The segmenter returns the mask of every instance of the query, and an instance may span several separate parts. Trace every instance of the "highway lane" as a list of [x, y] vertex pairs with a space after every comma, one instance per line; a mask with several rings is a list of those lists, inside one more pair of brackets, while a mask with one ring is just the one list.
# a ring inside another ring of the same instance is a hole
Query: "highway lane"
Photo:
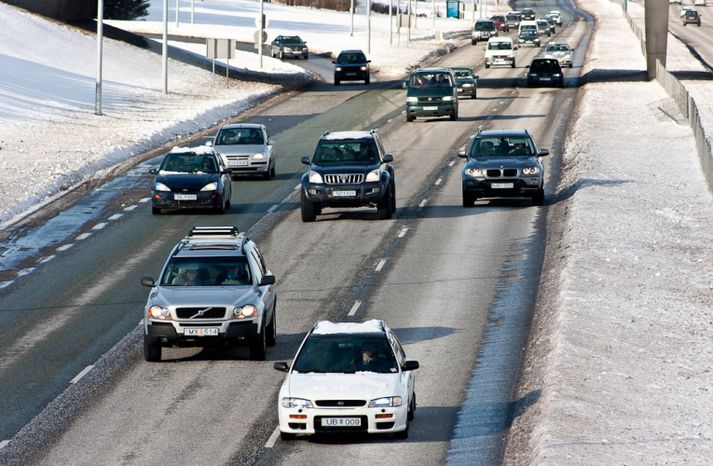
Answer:
[[703, 6], [696, 6], [695, 9], [698, 10], [701, 16], [701, 26], [699, 27], [692, 25], [683, 26], [679, 13], [682, 8], [678, 5], [671, 5], [669, 9], [669, 31], [685, 43], [690, 48], [696, 51], [705, 64], [710, 68], [713, 64], [713, 47], [710, 40], [713, 35], [713, 14], [710, 8]]
[[[424, 281], [410, 283], [411, 288], [438, 282], [440, 270], [427, 267], [428, 263], [401, 266], [400, 246], [391, 244], [405, 226], [429, 215], [417, 206], [474, 127], [492, 120], [509, 124], [533, 121], [532, 129], [551, 123], [546, 117], [548, 100], [559, 98], [559, 90], [511, 90], [496, 90], [473, 102], [462, 101], [461, 121], [421, 121], [407, 126], [398, 121], [385, 125], [386, 145], [396, 157], [399, 214], [393, 221], [376, 222], [372, 211], [334, 211], [313, 225], [302, 225], [292, 203], [283, 204], [275, 215], [284, 216], [267, 234], [257, 236], [271, 266], [278, 276], [280, 297], [278, 328], [282, 340], [269, 354], [269, 360], [289, 359], [304, 332], [317, 318], [341, 319], [357, 298], [377, 306], [363, 305], [364, 315], [380, 314], [379, 280], [373, 278], [373, 268], [384, 253], [393, 250], [387, 269], [405, 267], [397, 276], [409, 278], [412, 270], [426, 270]], [[267, 439], [276, 422], [275, 397], [282, 375], [270, 369], [271, 364], [235, 360], [235, 356], [188, 350], [167, 351], [167, 356], [177, 364], [135, 364], [111, 392], [75, 422], [43, 462], [86, 462], [100, 450], [104, 459], [132, 458], [141, 463], [172, 458], [183, 463], [209, 453], [221, 462], [288, 457], [303, 446], [283, 446], [267, 453], [255, 442]], [[287, 169], [284, 179], [269, 183], [246, 181], [237, 193], [236, 211], [224, 217], [173, 215], [151, 218], [146, 209], [110, 229], [111, 239], [98, 236], [80, 254], [88, 258], [110, 256], [107, 262], [120, 264], [118, 277], [92, 283], [90, 271], [102, 268], [79, 260], [79, 253], [66, 259], [68, 270], [53, 270], [58, 277], [72, 269], [85, 271], [86, 281], [78, 280], [77, 289], [87, 288], [86, 297], [72, 302], [78, 328], [111, 329], [124, 319], [129, 330], [139, 318], [146, 290], [132, 284], [141, 274], [155, 274], [169, 248], [193, 223], [235, 222], [243, 229], [257, 221], [272, 202], [269, 193], [293, 188], [299, 168], [298, 155], [309, 152], [322, 128], [351, 123], [353, 127], [380, 126], [401, 108], [403, 91], [357, 93], [330, 111], [306, 119], [280, 136], [289, 141], [291, 156], [277, 167]], [[484, 321], [503, 257], [497, 255], [465, 268], [463, 272], [486, 277], [478, 315], [454, 298], [454, 308], [460, 310], [447, 325], [431, 322], [422, 331], [418, 325], [391, 325], [410, 336], [409, 344], [445, 340], [443, 354], [463, 353], [462, 368], [472, 367], [478, 336], [476, 328]], [[433, 410], [432, 420], [449, 432], [467, 377], [466, 369], [448, 390], [444, 409]], [[416, 299], [411, 306], [393, 306], [394, 311], [383, 311], [386, 317], [427, 324], [413, 309], [428, 309], [433, 297]], [[505, 224], [530, 225], [524, 218], [541, 209], [512, 209], [512, 204], [492, 205]], [[443, 210], [459, 214], [436, 214], [430, 241], [445, 221], [461, 220], [459, 201], [452, 205], [452, 195]], [[498, 225], [485, 238], [497, 244], [532, 232], [507, 226], [505, 235]], [[479, 59], [477, 48], [467, 48], [446, 58], [451, 65]], [[71, 377], [95, 357], [100, 347], [69, 369], [67, 361], [52, 360]], [[121, 265], [124, 245], [129, 243], [148, 255]], [[76, 309], [84, 307], [96, 313], [97, 306], [105, 306], [89, 326]], [[263, 116], [274, 121], [293, 118], [284, 107]], [[430, 380], [431, 387], [425, 391], [426, 400], [435, 396], [432, 375], [426, 369], [419, 381]], [[186, 439], [196, 425], [201, 425], [200, 445]], [[444, 456], [448, 439], [443, 435], [435, 440], [439, 456]], [[460, 244], [472, 225], [466, 222], [453, 237]], [[453, 297], [452, 290], [433, 288], [433, 296]], [[456, 257], [446, 258], [442, 269], [448, 270], [457, 265]], [[95, 432], [111, 433], [88, 443], [85, 437]], [[51, 274], [46, 268], [32, 277], [46, 280]], [[314, 102], [289, 103], [302, 110]], [[141, 439], [164, 437], [165, 442], [146, 442]], [[37, 361], [20, 361], [13, 366], [26, 366]], [[503, 102], [492, 112], [494, 100]], [[106, 300], [92, 305], [93, 297]], [[47, 377], [61, 380], [64, 374]], [[33, 286], [29, 276], [24, 286]], [[470, 302], [466, 291], [460, 297]], [[429, 430], [425, 421], [419, 428]], [[477, 212], [466, 217], [480, 217]]]

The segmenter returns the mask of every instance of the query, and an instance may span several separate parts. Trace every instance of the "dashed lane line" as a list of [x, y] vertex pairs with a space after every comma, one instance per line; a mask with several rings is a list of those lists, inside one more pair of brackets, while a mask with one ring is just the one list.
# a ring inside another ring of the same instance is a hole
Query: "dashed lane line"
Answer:
[[10, 440], [4, 440], [0, 441], [0, 450], [2, 449], [10, 443]]
[[145, 203], [150, 201], [152, 199], [149, 197], [145, 197], [147, 198], [143, 198], [138, 201], [140, 203]]
[[443, 180], [442, 178], [438, 178], [435, 183], [435, 186], [437, 186], [441, 184]]
[[97, 224], [93, 227], [92, 226], [92, 230], [100, 230], [104, 229], [107, 225], [107, 223], [106, 222], [102, 222]]
[[57, 248], [56, 250], [62, 252], [67, 250], [71, 248], [75, 244], [71, 243], [68, 243]]
[[130, 212], [137, 208], [137, 205], [135, 204], [130, 206], [129, 206], [125, 208], [124, 207], [124, 211]]
[[276, 204], [272, 206], [267, 210], [267, 213], [271, 213], [275, 211], [279, 206], [280, 205]]
[[28, 275], [34, 271], [35, 269], [34, 267], [30, 267], [30, 268], [21, 269], [21, 270], [17, 272], [17, 276], [20, 277]]
[[94, 365], [90, 365], [85, 368], [70, 381], [70, 384], [75, 384], [81, 380], [84, 376], [94, 368]]
[[6, 281], [0, 282], [0, 289], [1, 289], [5, 288], [9, 286], [13, 283], [14, 283], [14, 280], [8, 280], [10, 281]]
[[118, 213], [109, 217], [108, 220], [112, 220], [110, 221], [116, 220], [122, 217], [124, 215], [120, 213]]
[[455, 164], [455, 160], [453, 160], [447, 165], [450, 167], [454, 166]]
[[409, 229], [410, 228], [404, 227], [400, 232], [397, 237], [399, 238], [403, 238], [406, 234]]
[[423, 208], [426, 204], [427, 203], [427, 199], [423, 199], [419, 204], [419, 208]]
[[380, 272], [383, 268], [386, 263], [386, 259], [381, 259], [378, 263], [375, 269], [375, 272]]
[[350, 316], [354, 316], [357, 312], [361, 305], [361, 301], [357, 300], [354, 304], [350, 310], [347, 315]]
[[265, 445], [265, 448], [273, 448], [278, 438], [280, 433], [279, 428], [279, 426], [275, 428], [275, 429], [269, 438]]
[[76, 237], [76, 240], [83, 240], [91, 236], [91, 233], [82, 233]]
[[38, 262], [42, 264], [43, 264], [48, 262], [52, 260], [55, 256], [56, 255], [51, 255], [43, 258]]

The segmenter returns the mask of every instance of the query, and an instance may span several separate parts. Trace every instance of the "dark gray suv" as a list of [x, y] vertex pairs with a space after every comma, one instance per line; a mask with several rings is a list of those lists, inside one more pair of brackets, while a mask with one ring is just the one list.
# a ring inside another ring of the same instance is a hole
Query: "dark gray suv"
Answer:
[[525, 130], [484, 130], [476, 133], [469, 148], [458, 153], [459, 157], [468, 158], [462, 170], [462, 206], [470, 207], [479, 198], [490, 197], [531, 197], [533, 205], [542, 205], [544, 201], [544, 168], [540, 158], [549, 155], [548, 149], [538, 150], [530, 134]]

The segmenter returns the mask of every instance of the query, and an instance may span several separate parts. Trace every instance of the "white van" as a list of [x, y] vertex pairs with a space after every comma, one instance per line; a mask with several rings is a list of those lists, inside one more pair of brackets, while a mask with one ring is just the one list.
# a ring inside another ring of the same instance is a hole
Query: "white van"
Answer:
[[510, 37], [493, 37], [488, 40], [485, 48], [484, 59], [486, 68], [497, 65], [508, 65], [515, 69], [516, 63], [516, 58], [515, 45]]
[[536, 32], [538, 35], [542, 35], [541, 34], [538, 27], [537, 21], [533, 20], [525, 20], [521, 21], [518, 27], [518, 35], [520, 35], [523, 30], [525, 30], [529, 32], [532, 31]]

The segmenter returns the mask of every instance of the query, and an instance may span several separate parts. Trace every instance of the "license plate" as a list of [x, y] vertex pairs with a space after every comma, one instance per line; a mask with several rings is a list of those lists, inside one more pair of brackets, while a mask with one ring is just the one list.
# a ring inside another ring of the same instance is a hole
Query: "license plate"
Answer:
[[424, 105], [423, 110], [428, 111], [434, 111], [438, 110], [438, 107], [436, 106], [425, 106]]
[[492, 183], [491, 186], [491, 188], [496, 189], [510, 189], [514, 188], [514, 184], [512, 183]]
[[346, 76], [355, 76], [358, 74], [356, 73], [346, 73]]
[[356, 196], [356, 191], [354, 190], [336, 190], [331, 193], [335, 197], [351, 197]]
[[246, 160], [238, 160], [236, 161], [229, 161], [229, 166], [246, 166], [248, 165], [248, 161]]
[[174, 194], [174, 200], [183, 201], [193, 201], [197, 200], [197, 195], [195, 194]]
[[540, 80], [543, 81], [549, 81], [552, 79], [548, 77], [541, 77]]
[[322, 427], [361, 427], [361, 418], [322, 418], [321, 423]]
[[219, 336], [219, 328], [187, 328], [183, 330], [185, 336], [200, 336], [198, 337], [207, 336]]

